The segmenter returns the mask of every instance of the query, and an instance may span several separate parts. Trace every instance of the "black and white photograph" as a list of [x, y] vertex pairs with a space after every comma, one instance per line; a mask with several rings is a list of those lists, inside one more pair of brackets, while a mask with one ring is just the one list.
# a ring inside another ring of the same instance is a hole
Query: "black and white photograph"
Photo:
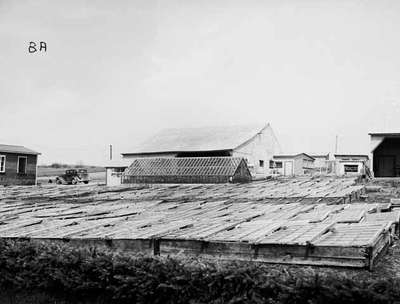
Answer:
[[261, 304], [400, 303], [400, 0], [0, 0], [0, 304], [115, 304], [119, 303], [198, 304]]

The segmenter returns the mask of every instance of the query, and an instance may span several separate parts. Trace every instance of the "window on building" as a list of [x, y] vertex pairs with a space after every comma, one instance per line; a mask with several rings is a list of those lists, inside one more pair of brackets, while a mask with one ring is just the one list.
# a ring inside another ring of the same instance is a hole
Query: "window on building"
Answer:
[[344, 172], [347, 173], [357, 173], [358, 171], [358, 165], [344, 165]]
[[259, 160], [259, 167], [264, 167], [264, 160]]
[[4, 155], [0, 155], [0, 173], [4, 173], [5, 172], [5, 168], [6, 156]]
[[282, 168], [282, 162], [275, 162], [275, 167], [278, 168]]
[[18, 169], [17, 173], [22, 174], [26, 174], [27, 161], [27, 157], [22, 156], [18, 156], [18, 164], [17, 169]]
[[274, 167], [275, 162], [272, 160], [270, 160], [269, 163], [269, 168], [271, 169], [275, 168]]

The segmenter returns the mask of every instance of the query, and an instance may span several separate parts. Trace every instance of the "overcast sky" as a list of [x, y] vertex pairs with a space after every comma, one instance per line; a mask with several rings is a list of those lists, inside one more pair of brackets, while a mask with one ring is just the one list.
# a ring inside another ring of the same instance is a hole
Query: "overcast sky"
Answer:
[[[40, 163], [54, 162], [100, 164], [107, 159], [108, 145], [113, 143], [115, 153], [128, 151], [148, 136], [166, 127], [189, 127], [260, 122], [270, 122], [285, 153], [334, 151], [336, 133], [339, 137], [339, 153], [369, 153], [369, 132], [379, 130], [400, 131], [400, 1], [297, 1], [236, 1], [200, 0], [84, 1], [0, 0], [0, 143], [21, 144], [42, 152]], [[45, 53], [28, 53], [29, 41], [46, 41], [48, 49]]]

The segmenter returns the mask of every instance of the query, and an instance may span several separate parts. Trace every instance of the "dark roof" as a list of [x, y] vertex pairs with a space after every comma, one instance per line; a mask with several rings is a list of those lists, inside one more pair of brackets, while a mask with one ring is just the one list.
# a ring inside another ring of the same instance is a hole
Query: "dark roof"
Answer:
[[400, 133], [392, 132], [372, 132], [367, 134], [369, 135], [373, 136], [371, 135], [386, 136], [392, 136], [396, 137], [400, 136]]
[[0, 152], [7, 153], [26, 154], [36, 155], [40, 155], [41, 153], [35, 151], [27, 148], [23, 146], [11, 145], [0, 144]]
[[214, 176], [218, 175], [227, 176], [233, 176], [241, 162], [244, 162], [243, 158], [233, 157], [189, 157], [187, 158], [138, 158], [130, 160], [132, 163], [125, 172], [125, 175], [130, 176]]
[[318, 153], [312, 152], [314, 153], [304, 153], [314, 158], [318, 158], [322, 157], [326, 158], [327, 156], [329, 159], [329, 152], [325, 153]]
[[131, 165], [131, 160], [119, 159], [115, 159], [117, 160], [110, 160], [105, 163], [104, 167], [107, 168], [124, 168], [129, 167], [130, 163]]
[[369, 156], [368, 155], [358, 154], [334, 154], [334, 157], [360, 157], [369, 159]]
[[199, 152], [229, 150], [233, 150], [246, 143], [270, 125], [263, 125], [257, 124], [255, 125], [234, 126], [214, 127], [191, 128], [179, 129], [166, 129], [153, 136], [136, 148], [129, 152], [125, 152], [121, 155], [134, 154], [164, 153], [193, 152]]
[[303, 155], [312, 159], [315, 160], [315, 158], [305, 153], [298, 153], [300, 154], [286, 155], [274, 155], [273, 158], [282, 158], [280, 159], [287, 158], [295, 158], [300, 156]]

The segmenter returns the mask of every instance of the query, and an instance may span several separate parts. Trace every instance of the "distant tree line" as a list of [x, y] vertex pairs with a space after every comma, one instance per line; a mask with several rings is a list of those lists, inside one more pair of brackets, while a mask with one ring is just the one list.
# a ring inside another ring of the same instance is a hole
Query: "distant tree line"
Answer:
[[81, 167], [90, 168], [95, 168], [98, 166], [87, 166], [82, 163], [76, 164], [77, 165], [65, 164], [56, 162], [49, 165], [41, 165], [41, 167], [52, 168], [56, 169], [65, 168], [83, 168]]

